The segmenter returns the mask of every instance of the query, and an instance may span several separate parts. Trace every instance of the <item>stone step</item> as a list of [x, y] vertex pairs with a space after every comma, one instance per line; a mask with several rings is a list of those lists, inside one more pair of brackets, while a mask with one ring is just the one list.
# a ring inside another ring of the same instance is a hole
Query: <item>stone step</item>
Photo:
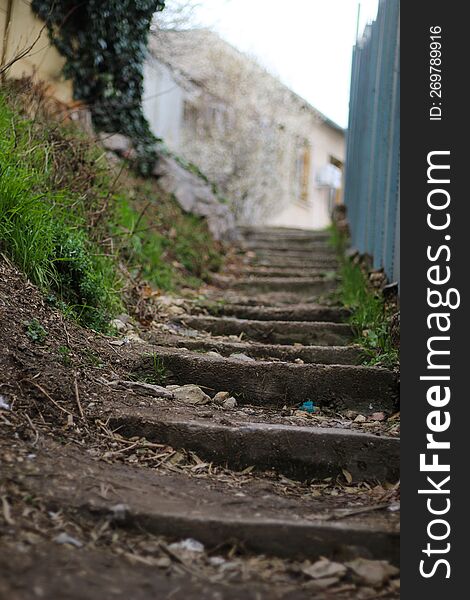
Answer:
[[290, 478], [302, 481], [315, 480], [339, 476], [344, 468], [351, 474], [354, 484], [364, 481], [377, 482], [395, 482], [399, 479], [400, 445], [399, 439], [390, 437], [323, 427], [308, 427], [250, 422], [237, 422], [236, 418], [230, 417], [230, 425], [199, 419], [180, 419], [170, 409], [165, 412], [139, 409], [129, 409], [116, 416], [111, 416], [107, 425], [127, 438], [142, 437], [152, 442], [170, 445], [174, 448], [194, 451], [201, 459], [236, 470], [240, 470], [252, 466], [261, 471], [274, 470]]
[[272, 241], [273, 240], [295, 240], [302, 241], [304, 240], [308, 242], [313, 241], [328, 241], [331, 237], [331, 233], [328, 231], [318, 231], [305, 229], [283, 228], [264, 228], [240, 227], [239, 230], [242, 237], [248, 240], [256, 239]]
[[175, 318], [173, 322], [184, 325], [189, 328], [205, 331], [217, 336], [242, 335], [249, 339], [274, 344], [291, 344], [298, 343], [306, 345], [346, 345], [354, 339], [353, 331], [350, 325], [343, 323], [311, 322], [295, 321], [260, 321], [227, 317], [218, 317], [185, 315]]
[[374, 367], [335, 365], [304, 364], [264, 361], [250, 361], [234, 358], [227, 358], [197, 353], [181, 349], [172, 349], [160, 346], [154, 346], [152, 354], [142, 357], [134, 366], [134, 372], [140, 376], [150, 377], [155, 371], [155, 361], [159, 362], [165, 372], [167, 383], [194, 384], [204, 387], [209, 393], [215, 393], [221, 390], [228, 391], [237, 398], [240, 403], [269, 407], [296, 406], [305, 401], [312, 400], [317, 406], [339, 410], [354, 410], [365, 415], [381, 411], [388, 414], [396, 412], [398, 404], [398, 386], [396, 374], [388, 370]]
[[337, 286], [337, 282], [333, 280], [328, 280], [319, 278], [291, 277], [241, 277], [237, 278], [220, 275], [211, 275], [211, 283], [223, 288], [238, 291], [242, 291], [250, 295], [268, 292], [288, 292], [303, 297], [329, 293], [335, 290]]
[[332, 257], [319, 257], [313, 254], [307, 257], [291, 256], [285, 254], [271, 252], [273, 253], [262, 254], [260, 253], [255, 256], [249, 257], [244, 257], [243, 261], [246, 265], [258, 267], [281, 268], [285, 268], [292, 267], [297, 269], [302, 268], [328, 270], [336, 270], [338, 267], [338, 262], [336, 258]]
[[254, 251], [254, 252], [263, 250], [270, 251], [287, 251], [317, 253], [336, 254], [336, 252], [328, 241], [318, 240], [313, 241], [309, 240], [282, 239], [274, 238], [271, 240], [261, 240], [257, 238], [256, 239], [246, 240], [240, 243], [240, 250], [245, 251]]
[[[229, 303], [235, 304], [240, 302], [240, 295], [243, 294], [246, 301], [250, 297], [254, 300], [254, 305], [275, 306], [289, 306], [297, 304], [300, 302], [323, 304], [327, 303], [332, 297], [332, 293], [307, 295], [298, 294], [297, 292], [281, 291], [274, 291], [249, 294], [245, 291], [240, 291], [227, 289], [223, 291], [223, 296]], [[219, 294], [223, 290], [219, 289]]]
[[260, 247], [251, 249], [247, 254], [249, 256], [253, 254], [260, 258], [269, 258], [290, 259], [309, 260], [311, 259], [320, 261], [321, 260], [327, 263], [330, 261], [336, 265], [337, 263], [337, 256], [335, 251], [326, 249], [313, 251], [308, 249], [302, 250], [298, 249], [294, 250], [288, 249], [280, 249], [258, 248]]
[[267, 267], [259, 267], [247, 265], [231, 265], [224, 269], [224, 274], [228, 276], [257, 277], [277, 277], [312, 278], [314, 279], [325, 278], [335, 279], [335, 274], [334, 270], [320, 269], [301, 269], [289, 267], [279, 267], [275, 268]]
[[170, 336], [162, 343], [160, 334], [148, 334], [147, 339], [152, 342], [162, 345], [204, 352], [214, 351], [228, 358], [233, 353], [243, 354], [253, 358], [266, 360], [277, 359], [286, 362], [293, 362], [299, 359], [306, 363], [317, 364], [339, 364], [360, 365], [363, 359], [363, 352], [359, 346], [316, 346], [263, 344], [255, 342], [237, 342], [211, 338], [195, 339], [183, 336]]
[[376, 511], [371, 500], [355, 501], [353, 508], [349, 496], [310, 498], [281, 496], [269, 481], [252, 478], [242, 487], [243, 493], [236, 494], [237, 489], [216, 478], [189, 477], [186, 473], [167, 473], [145, 467], [135, 468], [93, 460], [81, 449], [49, 444], [47, 448], [37, 448], [34, 461], [25, 473], [21, 483], [22, 489], [34, 497], [38, 495], [45, 507], [56, 512], [62, 509], [73, 510], [87, 518], [109, 519], [117, 530], [121, 527], [147, 534], [160, 535], [173, 539], [193, 538], [204, 544], [208, 551], [232, 544], [240, 545], [245, 551], [295, 559], [315, 559], [321, 556], [341, 558], [347, 560], [358, 556], [388, 560], [396, 564], [399, 559], [399, 523], [397, 514], [386, 510]]
[[343, 322], [348, 318], [350, 314], [348, 310], [340, 307], [333, 307], [317, 305], [312, 303], [304, 303], [287, 306], [271, 306], [240, 304], [207, 303], [201, 307], [214, 316], [223, 316], [262, 321], [302, 321]]

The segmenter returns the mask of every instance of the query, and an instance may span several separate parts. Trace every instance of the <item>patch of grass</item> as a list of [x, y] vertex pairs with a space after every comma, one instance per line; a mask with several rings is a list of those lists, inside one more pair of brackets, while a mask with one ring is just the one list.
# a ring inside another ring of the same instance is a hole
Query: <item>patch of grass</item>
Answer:
[[67, 346], [60, 346], [58, 349], [58, 353], [60, 357], [61, 361], [64, 366], [69, 367], [72, 365], [72, 360], [70, 356], [71, 352], [69, 347]]
[[86, 363], [90, 366], [98, 368], [102, 367], [103, 363], [101, 359], [96, 353], [91, 350], [87, 348], [82, 353], [82, 355]]
[[169, 372], [164, 363], [164, 360], [155, 353], [149, 356], [151, 364], [150, 369], [140, 370], [133, 373], [131, 378], [141, 382], [156, 385], [164, 386], [169, 376]]
[[347, 239], [344, 233], [334, 224], [331, 224], [327, 229], [329, 236], [328, 241], [329, 245], [333, 248], [340, 257], [344, 257], [345, 252], [347, 245]]
[[148, 182], [135, 187], [133, 200], [123, 193], [116, 197], [109, 225], [111, 235], [118, 251], [132, 277], [136, 279], [144, 279], [159, 289], [167, 291], [172, 291], [182, 286], [197, 287], [206, 279], [210, 271], [218, 270], [222, 262], [222, 252], [211, 236], [204, 221], [192, 215], [184, 214], [173, 198], [164, 196]]
[[74, 316], [82, 324], [102, 331], [106, 330], [109, 315], [116, 311], [120, 303], [116, 291], [117, 279], [109, 260], [99, 256], [100, 250], [86, 230], [87, 196], [70, 188], [65, 174], [60, 181], [53, 162], [57, 152], [66, 153], [66, 148], [72, 145], [64, 133], [62, 138], [56, 130], [53, 136], [48, 130], [10, 106], [9, 97], [0, 91], [0, 247], [42, 290], [52, 291], [69, 306]]
[[390, 315], [382, 298], [370, 286], [365, 274], [359, 265], [352, 262], [344, 256], [345, 242], [344, 236], [333, 227], [332, 243], [337, 250], [340, 260], [340, 282], [337, 296], [342, 305], [351, 310], [349, 321], [355, 332], [356, 337], [355, 342], [362, 346], [364, 353], [364, 364], [371, 365], [394, 367], [398, 362], [398, 351], [394, 348], [390, 333]]
[[26, 335], [34, 342], [39, 344], [43, 344], [47, 337], [48, 333], [38, 320], [34, 319], [30, 321], [25, 321], [24, 324], [26, 331]]
[[221, 247], [212, 239], [205, 220], [185, 213], [172, 197], [162, 193], [155, 181], [142, 179], [130, 174], [122, 164], [110, 166], [106, 160], [103, 150], [72, 124], [61, 125], [43, 108], [48, 99], [29, 83], [3, 84], [0, 88], [0, 248], [45, 294], [48, 303], [85, 326], [106, 333], [112, 333], [109, 321], [126, 307], [129, 313], [143, 300], [140, 292], [147, 284], [163, 291], [172, 291], [187, 287], [198, 288], [211, 271], [218, 270], [222, 261]]

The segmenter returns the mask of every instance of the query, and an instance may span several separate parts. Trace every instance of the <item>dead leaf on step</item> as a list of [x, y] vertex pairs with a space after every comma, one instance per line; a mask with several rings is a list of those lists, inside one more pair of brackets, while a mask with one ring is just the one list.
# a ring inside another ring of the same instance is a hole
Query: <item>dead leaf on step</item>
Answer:
[[172, 465], [176, 465], [180, 463], [185, 460], [185, 456], [183, 452], [179, 451], [177, 451], [165, 462], [172, 464]]
[[353, 478], [350, 472], [345, 469], [342, 469], [342, 472], [348, 484], [351, 484], [353, 480]]

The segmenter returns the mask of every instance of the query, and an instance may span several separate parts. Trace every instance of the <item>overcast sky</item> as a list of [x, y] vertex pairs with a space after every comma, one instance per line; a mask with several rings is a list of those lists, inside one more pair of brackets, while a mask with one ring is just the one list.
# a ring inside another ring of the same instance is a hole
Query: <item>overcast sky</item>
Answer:
[[[358, 0], [200, 0], [196, 16], [200, 24], [210, 26], [224, 38], [239, 49], [256, 57], [260, 63], [327, 116], [342, 126], [347, 127], [351, 58], [352, 47], [355, 41], [358, 5]], [[376, 16], [378, 0], [361, 0], [360, 30]]]

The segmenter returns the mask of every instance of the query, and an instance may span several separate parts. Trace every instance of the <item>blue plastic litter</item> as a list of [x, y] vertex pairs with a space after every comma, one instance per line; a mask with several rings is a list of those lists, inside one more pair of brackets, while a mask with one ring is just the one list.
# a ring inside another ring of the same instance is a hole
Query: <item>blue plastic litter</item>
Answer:
[[300, 406], [300, 410], [302, 410], [309, 413], [312, 413], [316, 412], [316, 407], [313, 401], [309, 400], [307, 401], [306, 401]]

